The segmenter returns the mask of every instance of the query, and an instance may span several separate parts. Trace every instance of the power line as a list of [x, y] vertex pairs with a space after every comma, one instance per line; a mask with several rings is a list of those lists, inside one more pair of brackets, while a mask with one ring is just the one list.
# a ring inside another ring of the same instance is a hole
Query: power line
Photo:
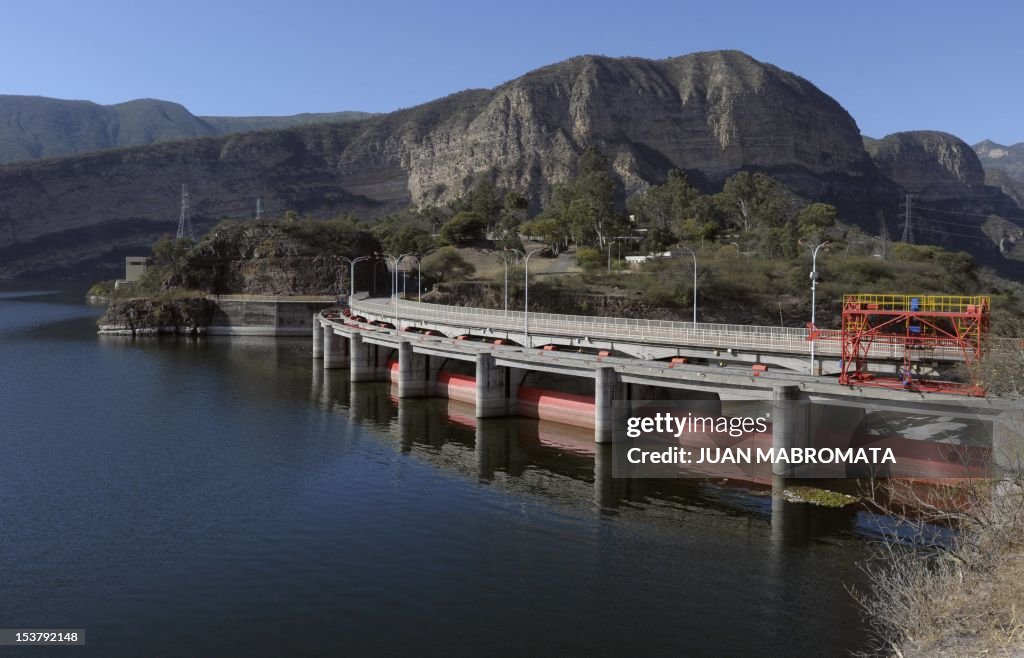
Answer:
[[970, 228], [975, 227], [980, 229], [982, 227], [978, 224], [966, 224], [962, 222], [957, 222], [945, 220], [940, 220], [919, 215], [917, 215], [917, 220], [925, 220], [930, 222], [966, 228]]
[[944, 236], [957, 237], [982, 241], [992, 243], [992, 240], [986, 236], [980, 236], [946, 231], [941, 229], [934, 229], [918, 226], [917, 230]]
[[966, 216], [988, 218], [993, 216], [1009, 220], [1015, 220], [1024, 221], [1024, 216], [1020, 217], [995, 213], [984, 214], [945, 210], [942, 209], [917, 206], [917, 209], [922, 210], [947, 214]]

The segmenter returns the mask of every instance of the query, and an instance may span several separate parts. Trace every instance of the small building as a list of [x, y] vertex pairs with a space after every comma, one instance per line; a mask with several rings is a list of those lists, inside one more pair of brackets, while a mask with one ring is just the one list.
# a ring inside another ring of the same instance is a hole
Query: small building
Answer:
[[631, 269], [637, 269], [643, 264], [650, 260], [665, 258], [678, 258], [680, 252], [665, 251], [660, 253], [651, 252], [646, 255], [640, 255], [626, 256], [625, 260]]
[[120, 279], [115, 281], [115, 289], [138, 282], [142, 276], [147, 270], [151, 264], [151, 258], [147, 257], [126, 257], [125, 262], [125, 279]]
[[127, 257], [125, 260], [125, 281], [129, 283], [134, 283], [138, 281], [150, 266], [152, 260], [148, 257]]

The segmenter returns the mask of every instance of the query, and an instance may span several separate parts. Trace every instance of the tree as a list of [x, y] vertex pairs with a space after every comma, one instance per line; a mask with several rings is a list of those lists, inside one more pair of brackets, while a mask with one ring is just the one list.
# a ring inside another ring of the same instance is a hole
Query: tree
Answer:
[[439, 237], [442, 243], [458, 245], [471, 239], [478, 238], [484, 229], [484, 220], [475, 212], [463, 210], [459, 212], [442, 226], [439, 232]]
[[434, 246], [434, 240], [427, 231], [413, 225], [408, 224], [396, 230], [390, 231], [380, 237], [382, 245], [389, 253], [396, 254], [424, 254]]
[[812, 203], [802, 209], [797, 216], [797, 226], [800, 237], [807, 240], [820, 238], [825, 230], [835, 225], [838, 218], [838, 212], [835, 207], [824, 203]]
[[466, 204], [466, 209], [480, 219], [485, 231], [491, 232], [500, 219], [500, 212], [502, 208], [496, 189], [490, 181], [480, 180], [469, 192]]
[[535, 237], [555, 248], [564, 239], [565, 235], [563, 223], [556, 217], [549, 215], [541, 215], [533, 220], [522, 225], [522, 234], [528, 236]]
[[293, 210], [287, 210], [284, 215], [284, 220], [287, 222], [298, 222], [301, 218], [299, 213]]
[[615, 207], [615, 183], [610, 172], [610, 165], [606, 156], [600, 150], [590, 146], [579, 159], [579, 174], [572, 184], [575, 199], [588, 205], [593, 223], [593, 231], [599, 247], [603, 248], [609, 238], [613, 237], [622, 224]]
[[742, 171], [729, 178], [723, 188], [721, 200], [729, 212], [729, 218], [735, 227], [743, 233], [762, 227], [768, 228], [782, 226], [789, 217], [791, 209], [791, 198], [778, 183], [766, 175]]
[[699, 192], [687, 181], [685, 174], [674, 168], [669, 172], [667, 181], [661, 185], [651, 187], [631, 197], [628, 207], [630, 213], [634, 215], [639, 225], [651, 228], [670, 229], [675, 223], [691, 215], [691, 206], [700, 196]]
[[153, 245], [153, 266], [162, 269], [171, 274], [177, 279], [181, 278], [187, 264], [189, 254], [193, 246], [192, 240], [185, 238], [176, 238], [169, 235], [164, 235]]
[[519, 237], [520, 229], [527, 216], [528, 203], [525, 197], [517, 192], [511, 191], [506, 194], [503, 203], [503, 207], [500, 214], [501, 218], [497, 228], [495, 237], [496, 247], [500, 249], [522, 249], [522, 244]]
[[438, 282], [468, 278], [475, 273], [475, 267], [464, 258], [454, 247], [446, 246], [431, 253], [422, 259], [421, 269], [424, 277]]

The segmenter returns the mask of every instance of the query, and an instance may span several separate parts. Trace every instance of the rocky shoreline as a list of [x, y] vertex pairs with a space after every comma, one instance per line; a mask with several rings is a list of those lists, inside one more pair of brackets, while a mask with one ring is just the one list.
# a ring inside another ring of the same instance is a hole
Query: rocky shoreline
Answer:
[[119, 335], [134, 336], [167, 334], [196, 336], [205, 334], [214, 316], [216, 308], [214, 302], [204, 297], [190, 297], [179, 299], [134, 298], [110, 301], [106, 311], [98, 322], [98, 332], [102, 335]]

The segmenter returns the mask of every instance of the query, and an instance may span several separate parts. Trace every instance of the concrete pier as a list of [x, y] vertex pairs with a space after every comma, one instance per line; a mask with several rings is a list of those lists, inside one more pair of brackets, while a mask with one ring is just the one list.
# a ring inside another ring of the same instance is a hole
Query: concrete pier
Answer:
[[325, 331], [331, 331], [330, 327], [323, 327], [319, 319], [319, 314], [314, 314], [312, 326], [312, 332], [313, 342], [312, 355], [314, 359], [322, 358], [324, 353], [323, 340]]
[[412, 345], [407, 339], [398, 343], [398, 398], [424, 397], [430, 394], [430, 381], [428, 377], [428, 356], [415, 353]]
[[476, 354], [476, 418], [496, 417], [509, 415], [515, 408], [514, 393], [510, 390], [508, 369], [497, 366], [493, 355], [484, 353]]
[[[777, 450], [808, 446], [807, 408], [805, 404], [800, 401], [800, 388], [796, 386], [775, 386], [772, 390], [773, 395], [771, 416], [772, 426], [772, 447]], [[787, 463], [774, 463], [773, 468], [773, 475], [783, 478], [794, 476], [794, 467]]]
[[322, 347], [323, 365], [324, 369], [337, 369], [349, 367], [349, 356], [348, 352], [349, 344], [349, 339], [334, 332], [330, 326], [324, 328], [322, 339]]
[[595, 436], [595, 443], [611, 443], [613, 439], [613, 433], [615, 417], [615, 404], [620, 387], [617, 374], [612, 367], [602, 366], [595, 370], [594, 422]]
[[365, 342], [360, 333], [355, 332], [351, 335], [349, 351], [350, 382], [358, 382], [375, 381], [379, 379], [379, 375], [377, 365], [376, 346]]

